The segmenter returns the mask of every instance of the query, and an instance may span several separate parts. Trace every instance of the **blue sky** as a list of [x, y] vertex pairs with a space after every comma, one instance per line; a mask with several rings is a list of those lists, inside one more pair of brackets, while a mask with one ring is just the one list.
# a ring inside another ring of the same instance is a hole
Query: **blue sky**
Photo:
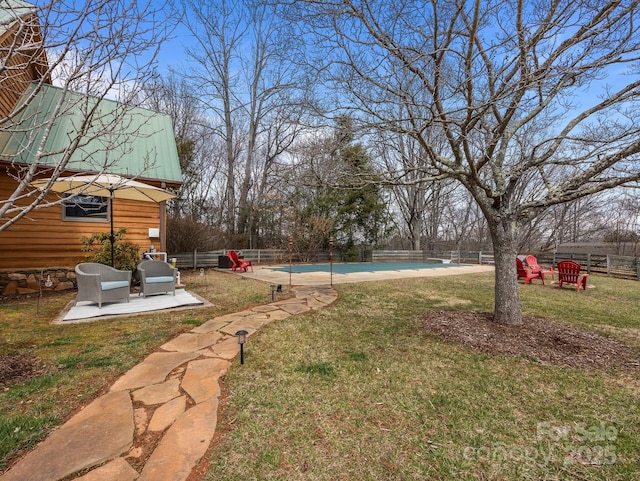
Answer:
[[166, 41], [162, 46], [158, 58], [158, 70], [164, 74], [169, 71], [170, 67], [176, 69], [186, 64], [186, 55], [185, 50], [193, 41], [191, 33], [189, 32], [187, 28], [180, 24], [173, 33], [170, 40]]

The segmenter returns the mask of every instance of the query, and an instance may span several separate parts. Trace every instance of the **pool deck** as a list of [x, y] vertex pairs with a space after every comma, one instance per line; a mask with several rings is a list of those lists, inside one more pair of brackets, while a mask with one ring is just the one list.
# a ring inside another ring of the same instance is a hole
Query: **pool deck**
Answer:
[[273, 267], [289, 267], [284, 265], [274, 266], [254, 266], [254, 270], [239, 274], [245, 277], [275, 284], [298, 286], [325, 285], [377, 281], [384, 281], [396, 279], [431, 277], [436, 277], [487, 272], [494, 272], [494, 265], [475, 265], [463, 264], [459, 265], [447, 264], [447, 266], [410, 269], [375, 271], [349, 273], [345, 274], [322, 272], [301, 273], [276, 271]]

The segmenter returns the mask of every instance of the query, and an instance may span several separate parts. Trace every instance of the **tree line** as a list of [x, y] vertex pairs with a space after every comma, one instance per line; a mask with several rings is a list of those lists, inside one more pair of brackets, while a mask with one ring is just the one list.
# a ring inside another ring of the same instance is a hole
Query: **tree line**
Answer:
[[[432, 159], [451, 149], [450, 137], [465, 137], [454, 129], [473, 121], [479, 126], [485, 112], [498, 107], [499, 99], [485, 99], [486, 106], [473, 113], [475, 99], [462, 89], [463, 75], [446, 95], [467, 100], [453, 119], [429, 118], [430, 128], [415, 135], [413, 124], [429, 115], [423, 110], [435, 107], [422, 101], [408, 104], [396, 99], [412, 98], [430, 82], [419, 83], [419, 72], [427, 70], [426, 65], [398, 67], [383, 80], [370, 73], [363, 81], [376, 86], [386, 80], [384, 96], [379, 90], [365, 97], [337, 73], [329, 81], [321, 70], [327, 64], [315, 57], [337, 48], [313, 50], [292, 18], [296, 13], [281, 14], [282, 4], [247, 2], [184, 2], [186, 26], [197, 43], [188, 49], [184, 64], [145, 87], [146, 102], [153, 108], [172, 114], [185, 181], [179, 200], [172, 205], [173, 220], [183, 228], [169, 230], [174, 249], [239, 247], [260, 248], [281, 247], [293, 235], [297, 244], [312, 250], [333, 238], [348, 249], [359, 244], [380, 247], [423, 250], [490, 249], [492, 241], [487, 220], [472, 192]], [[549, 200], [530, 207], [514, 234], [516, 251], [552, 250], [563, 243], [599, 240], [636, 242], [640, 202], [633, 189], [620, 189], [555, 203]], [[519, 185], [509, 194], [518, 201], [533, 198], [553, 183], [560, 184], [579, 170], [580, 156], [604, 154], [574, 154], [577, 142], [557, 148], [552, 161], [526, 158], [550, 141], [542, 126], [563, 121], [558, 104], [551, 114], [525, 92], [516, 100], [540, 113], [528, 120], [525, 107], [512, 114], [514, 125], [523, 124], [512, 143], [520, 150], [501, 154], [510, 162], [509, 171], [528, 170], [527, 175], [518, 174]], [[606, 68], [606, 58], [585, 66], [563, 66], [547, 66], [550, 86], [560, 76]], [[500, 73], [487, 72], [474, 88], [482, 88], [525, 65], [527, 58], [503, 60]], [[478, 6], [456, 19], [469, 28], [472, 13], [488, 22], [499, 20], [500, 11]], [[542, 13], [528, 11], [518, 2], [496, 2], [504, 15], [520, 4], [522, 21], [542, 20]], [[366, 71], [354, 62], [365, 37], [359, 37], [342, 70]], [[551, 31], [546, 25], [537, 38], [529, 39], [521, 48], [535, 49]], [[484, 190], [497, 180], [484, 173], [469, 171]], [[187, 220], [199, 224], [203, 236], [185, 235]], [[491, 149], [508, 148], [504, 132], [492, 142]], [[508, 45], [517, 43], [513, 36], [492, 49], [504, 54]], [[433, 61], [431, 66], [446, 71], [454, 66], [453, 62]], [[469, 65], [488, 53], [488, 47], [466, 58]], [[462, 154], [471, 156], [478, 143], [471, 138]], [[606, 138], [588, 140], [592, 147], [600, 140], [602, 152], [607, 151]], [[424, 45], [435, 26], [425, 22]], [[580, 116], [567, 107], [565, 123]], [[550, 8], [545, 15], [563, 18], [561, 11]], [[353, 96], [369, 104], [365, 107], [351, 104]], [[541, 88], [542, 80], [531, 80], [530, 88]], [[297, 12], [298, 18], [315, 18], [308, 12]], [[450, 41], [461, 48], [468, 39]], [[494, 114], [493, 124], [508, 120]], [[514, 94], [504, 85], [502, 95]], [[380, 126], [384, 116], [391, 125]], [[573, 27], [566, 19], [565, 31]], [[596, 112], [608, 106], [591, 107]], [[320, 32], [325, 25], [313, 25]]]

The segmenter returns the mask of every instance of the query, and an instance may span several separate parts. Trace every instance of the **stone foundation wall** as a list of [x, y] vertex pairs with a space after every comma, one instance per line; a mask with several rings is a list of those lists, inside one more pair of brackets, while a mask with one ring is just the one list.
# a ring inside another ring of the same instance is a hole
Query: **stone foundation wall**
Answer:
[[76, 288], [76, 276], [73, 269], [61, 268], [52, 268], [43, 270], [28, 270], [6, 271], [0, 272], [0, 292], [2, 296], [25, 295], [39, 293], [41, 288], [43, 292], [50, 291], [62, 291]]

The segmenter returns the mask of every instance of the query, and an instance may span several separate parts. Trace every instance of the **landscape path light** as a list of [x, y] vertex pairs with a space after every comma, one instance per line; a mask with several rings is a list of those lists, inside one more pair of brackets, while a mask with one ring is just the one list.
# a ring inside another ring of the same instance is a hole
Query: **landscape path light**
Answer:
[[276, 284], [272, 284], [270, 285], [271, 291], [272, 302], [276, 301], [275, 300], [275, 294], [277, 293], [281, 294], [283, 292], [282, 290], [282, 286], [281, 284], [275, 285]]
[[244, 354], [243, 347], [246, 342], [248, 333], [248, 331], [244, 330], [239, 330], [234, 334], [236, 335], [238, 339], [238, 343], [240, 346], [240, 359], [241, 365], [244, 364]]

